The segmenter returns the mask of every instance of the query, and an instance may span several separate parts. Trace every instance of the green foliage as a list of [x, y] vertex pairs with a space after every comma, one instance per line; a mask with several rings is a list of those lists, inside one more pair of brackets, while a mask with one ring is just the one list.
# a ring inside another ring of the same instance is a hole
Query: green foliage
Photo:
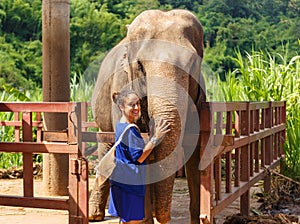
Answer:
[[4, 169], [8, 169], [12, 167], [17, 167], [22, 166], [23, 162], [22, 158], [23, 160], [22, 154], [18, 153], [0, 153], [0, 168]]
[[81, 75], [79, 75], [75, 73], [72, 79], [71, 80], [71, 87], [70, 92], [71, 92], [70, 96], [72, 98], [69, 100], [76, 102], [88, 102], [91, 100], [92, 96], [92, 92], [94, 85], [95, 81], [94, 79], [94, 82], [90, 82], [86, 81], [85, 76]]
[[0, 11], [3, 16], [2, 21], [2, 30], [7, 33], [13, 34], [19, 38], [24, 41], [28, 41], [28, 40], [41, 38], [41, 29], [42, 25], [41, 21], [41, 12], [42, 6], [40, 0], [13, 0], [15, 1], [8, 0], [4, 0], [0, 6]]
[[[215, 71], [219, 70], [218, 74], [223, 78], [228, 70], [233, 70], [235, 63], [232, 59], [228, 58], [228, 56], [234, 57], [237, 48], [242, 52], [250, 52], [254, 49], [258, 51], [264, 51], [264, 53], [277, 53], [284, 54], [286, 49], [281, 46], [288, 47], [288, 57], [290, 60], [293, 55], [299, 55], [299, 49], [298, 41], [300, 29], [298, 8], [295, 4], [291, 6], [291, 1], [271, 1], [267, 0], [261, 1], [252, 1], [212, 0], [200, 6], [196, 12], [197, 16], [203, 25], [205, 33], [204, 39], [206, 48], [210, 48], [205, 53], [205, 61], [208, 57], [208, 62]], [[275, 7], [268, 13], [265, 12], [272, 7]], [[217, 56], [218, 60], [211, 60]], [[215, 52], [221, 52], [216, 55]]]
[[[288, 176], [292, 177], [300, 182], [300, 127], [300, 96], [299, 98], [300, 91], [299, 91], [294, 94], [293, 95], [290, 100], [290, 103], [293, 103], [293, 106], [289, 105], [287, 117], [287, 140], [285, 143], [285, 150], [284, 171]], [[298, 82], [298, 89], [300, 88], [299, 83], [299, 79]]]
[[170, 0], [159, 0], [160, 4], [163, 5], [169, 5], [173, 8], [180, 8], [187, 9], [192, 11], [197, 9], [198, 6], [202, 4], [202, 0]]
[[21, 92], [18, 90], [8, 85], [4, 85], [2, 86], [4, 91], [10, 95], [14, 97], [15, 100], [20, 101], [29, 101], [29, 98], [22, 92]]
[[[299, 19], [300, 5], [298, 0], [264, 0], [260, 1], [246, 0], [200, 0], [194, 1], [186, 0], [182, 1], [174, 0], [72, 0], [70, 7], [71, 16], [70, 21], [71, 55], [71, 73], [83, 74], [86, 69], [98, 56], [106, 53], [126, 35], [126, 26], [141, 12], [147, 9], [161, 9], [184, 8], [192, 11], [200, 20], [204, 26], [205, 36], [205, 59], [212, 69], [218, 73], [224, 81], [226, 72], [233, 69], [236, 65], [232, 58], [237, 48], [242, 52], [249, 52], [253, 49], [271, 53], [283, 53], [282, 46], [287, 46], [289, 50], [289, 56], [298, 54], [299, 48], [298, 42], [300, 29]], [[7, 83], [15, 87], [33, 89], [42, 85], [42, 46], [41, 42], [42, 28], [42, 0], [1, 0], [0, 5], [0, 84]]]
[[41, 86], [42, 62], [42, 54], [41, 43], [39, 40], [33, 41], [20, 42], [14, 35], [5, 35], [0, 38], [0, 85], [5, 84], [5, 83], [13, 86], [25, 89], [32, 89], [37, 86]]
[[71, 70], [74, 72], [83, 72], [93, 60], [102, 53], [113, 47], [121, 38], [120, 34], [121, 30], [121, 21], [118, 16], [108, 11], [107, 4], [100, 5], [96, 3], [90, 3], [89, 0], [75, 0], [71, 2], [71, 18], [70, 22], [71, 36]]

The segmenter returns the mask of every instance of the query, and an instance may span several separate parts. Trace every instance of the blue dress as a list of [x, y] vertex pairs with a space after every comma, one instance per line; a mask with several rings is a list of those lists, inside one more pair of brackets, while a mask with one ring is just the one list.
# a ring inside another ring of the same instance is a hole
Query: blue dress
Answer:
[[[138, 129], [135, 127], [131, 127], [126, 132], [122, 139], [122, 141], [116, 148], [116, 161], [117, 159], [116, 167], [110, 179], [110, 197], [108, 211], [112, 216], [120, 217], [122, 222], [128, 222], [132, 220], [142, 220], [144, 217], [145, 184], [141, 180], [141, 175], [145, 180], [145, 161], [141, 164], [136, 160], [142, 155], [145, 144]], [[115, 137], [116, 141], [129, 123], [122, 123], [118, 122], [116, 126], [116, 132]], [[128, 169], [124, 166], [129, 166], [135, 169]], [[143, 167], [143, 169], [139, 168]]]

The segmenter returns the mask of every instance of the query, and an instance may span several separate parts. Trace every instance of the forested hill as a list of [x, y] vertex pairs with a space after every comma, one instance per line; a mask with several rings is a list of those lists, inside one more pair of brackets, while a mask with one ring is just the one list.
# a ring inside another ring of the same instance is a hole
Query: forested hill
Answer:
[[[165, 10], [176, 8], [184, 8], [193, 12], [199, 19], [204, 27], [205, 35], [205, 61], [215, 74], [224, 75], [229, 69], [234, 69], [235, 65], [231, 56], [235, 56], [235, 51], [239, 50], [242, 54], [256, 50], [261, 50], [271, 53], [287, 54], [291, 57], [299, 54], [300, 24], [300, 0], [71, 0], [70, 32], [71, 36], [71, 74], [82, 74], [90, 64], [111, 49], [125, 34], [125, 25], [130, 23], [141, 11], [152, 8], [159, 8]], [[42, 31], [42, 0], [0, 0], [0, 87], [4, 84], [20, 88], [30, 88], [41, 87], [42, 81], [42, 45], [41, 41]]]

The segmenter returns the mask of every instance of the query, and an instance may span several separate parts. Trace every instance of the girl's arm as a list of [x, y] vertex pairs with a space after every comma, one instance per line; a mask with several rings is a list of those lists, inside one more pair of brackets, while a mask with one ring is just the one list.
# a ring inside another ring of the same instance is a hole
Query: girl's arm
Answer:
[[153, 136], [150, 140], [145, 146], [142, 154], [137, 160], [140, 163], [144, 162], [145, 160], [150, 154], [154, 148], [157, 144], [159, 140], [160, 139], [168, 132], [170, 131], [169, 126], [169, 124], [165, 121], [161, 119], [160, 119], [156, 126], [155, 127], [155, 131]]

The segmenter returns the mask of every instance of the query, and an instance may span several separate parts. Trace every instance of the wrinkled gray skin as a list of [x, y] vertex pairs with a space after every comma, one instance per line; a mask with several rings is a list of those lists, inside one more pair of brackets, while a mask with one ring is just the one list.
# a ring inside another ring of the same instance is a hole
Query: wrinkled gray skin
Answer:
[[[155, 10], [149, 10], [140, 14], [128, 27], [127, 35], [105, 58], [99, 71], [98, 78], [94, 91], [92, 101], [92, 106], [95, 120], [101, 131], [113, 131], [116, 123], [121, 115], [119, 109], [112, 103], [112, 94], [124, 88], [133, 88], [142, 99], [142, 119], [137, 123], [142, 132], [148, 132], [149, 119], [156, 119], [160, 117], [168, 120], [171, 124], [171, 130], [154, 150], [148, 160], [148, 164], [156, 164], [160, 161], [159, 165], [150, 170], [148, 181], [156, 182], [147, 185], [146, 217], [142, 223], [153, 223], [151, 210], [155, 212], [156, 219], [161, 223], [169, 223], [174, 179], [177, 166], [177, 152], [181, 147], [184, 131], [193, 132], [193, 128], [198, 133], [197, 128], [199, 124], [190, 115], [193, 105], [198, 105], [200, 101], [205, 101], [205, 88], [201, 72], [201, 60], [203, 56], [203, 30], [201, 24], [193, 14], [184, 10], [174, 10], [166, 12]], [[199, 223], [199, 193], [200, 189], [199, 182], [200, 173], [198, 169], [199, 163], [199, 150], [195, 150], [196, 146], [187, 146], [183, 144], [184, 151], [188, 160], [185, 165], [190, 195], [190, 209], [191, 223]], [[100, 186], [95, 185], [90, 198], [90, 214], [104, 215], [104, 210], [109, 191], [109, 183], [107, 182]], [[106, 145], [99, 145], [99, 157], [103, 156], [107, 150]], [[152, 192], [151, 201], [148, 192]]]

